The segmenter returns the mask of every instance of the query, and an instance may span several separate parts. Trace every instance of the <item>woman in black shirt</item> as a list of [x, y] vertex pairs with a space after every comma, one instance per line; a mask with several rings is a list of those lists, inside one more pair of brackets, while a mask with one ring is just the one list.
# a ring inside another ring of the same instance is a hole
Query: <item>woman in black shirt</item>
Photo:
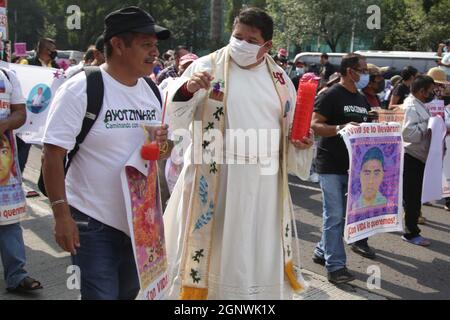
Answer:
[[411, 84], [414, 80], [418, 73], [418, 70], [411, 66], [407, 66], [409, 67], [405, 67], [401, 73], [402, 80], [395, 86], [391, 95], [390, 100], [389, 109], [394, 109], [403, 104], [403, 103], [406, 98], [410, 93], [410, 88]]

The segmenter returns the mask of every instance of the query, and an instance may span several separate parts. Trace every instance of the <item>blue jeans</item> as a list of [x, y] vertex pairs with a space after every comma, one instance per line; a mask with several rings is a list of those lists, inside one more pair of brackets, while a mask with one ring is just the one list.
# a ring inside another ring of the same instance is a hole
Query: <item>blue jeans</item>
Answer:
[[28, 276], [27, 272], [24, 269], [26, 262], [25, 248], [22, 231], [20, 223], [10, 225], [0, 226], [0, 252], [4, 270], [4, 277], [7, 288], [13, 289], [17, 288], [23, 279]]
[[139, 293], [140, 287], [131, 240], [129, 236], [118, 230], [104, 224], [82, 213], [75, 208], [71, 208], [72, 216], [78, 225], [81, 247], [77, 249], [77, 255], [72, 256], [72, 263], [80, 268], [81, 276], [81, 296], [82, 300], [134, 300]]
[[346, 195], [348, 191], [348, 175], [320, 174], [320, 182], [323, 198], [323, 224], [322, 239], [317, 245], [314, 252], [316, 256], [326, 259], [326, 267], [328, 272], [332, 272], [337, 271], [346, 267], [346, 255], [344, 246], [343, 235], [345, 223], [345, 217], [347, 201]]

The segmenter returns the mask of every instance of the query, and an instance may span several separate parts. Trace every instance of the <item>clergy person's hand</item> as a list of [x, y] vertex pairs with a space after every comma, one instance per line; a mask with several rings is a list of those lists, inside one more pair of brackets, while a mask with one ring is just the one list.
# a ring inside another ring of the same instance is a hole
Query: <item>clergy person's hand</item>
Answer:
[[201, 72], [195, 73], [187, 83], [187, 90], [192, 94], [193, 94], [202, 89], [209, 89], [212, 81], [214, 78], [208, 72], [204, 71], [205, 72]]
[[156, 131], [156, 136], [155, 134], [156, 140], [159, 144], [163, 144], [167, 143], [168, 139], [168, 125], [164, 125], [164, 126], [160, 128]]
[[297, 149], [302, 150], [310, 149], [314, 144], [314, 132], [311, 128], [309, 137], [305, 137], [303, 140], [291, 141], [291, 142]]

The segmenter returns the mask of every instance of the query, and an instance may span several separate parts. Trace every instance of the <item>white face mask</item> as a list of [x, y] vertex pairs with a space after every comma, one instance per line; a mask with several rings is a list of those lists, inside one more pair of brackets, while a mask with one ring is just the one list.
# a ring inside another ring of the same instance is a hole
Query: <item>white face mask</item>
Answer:
[[262, 46], [251, 44], [243, 40], [239, 40], [232, 36], [230, 40], [230, 54], [235, 63], [242, 67], [247, 67], [254, 64], [258, 62], [257, 56]]

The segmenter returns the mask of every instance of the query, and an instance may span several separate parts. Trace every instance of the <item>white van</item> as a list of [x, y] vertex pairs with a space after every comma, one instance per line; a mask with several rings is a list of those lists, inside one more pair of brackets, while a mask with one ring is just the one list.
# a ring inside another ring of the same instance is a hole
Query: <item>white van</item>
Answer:
[[[375, 65], [379, 67], [392, 67], [396, 69], [398, 73], [406, 66], [413, 66], [421, 73], [427, 73], [429, 69], [438, 66], [437, 62], [440, 58], [433, 52], [421, 52], [399, 51], [356, 51], [355, 53], [361, 54], [367, 58], [367, 62]], [[322, 53], [305, 52], [297, 55], [294, 60], [294, 63], [300, 60], [306, 63], [308, 66], [313, 65], [320, 65], [320, 58]], [[337, 67], [340, 66], [342, 57], [346, 55], [346, 53], [328, 53], [329, 57], [329, 62]]]

